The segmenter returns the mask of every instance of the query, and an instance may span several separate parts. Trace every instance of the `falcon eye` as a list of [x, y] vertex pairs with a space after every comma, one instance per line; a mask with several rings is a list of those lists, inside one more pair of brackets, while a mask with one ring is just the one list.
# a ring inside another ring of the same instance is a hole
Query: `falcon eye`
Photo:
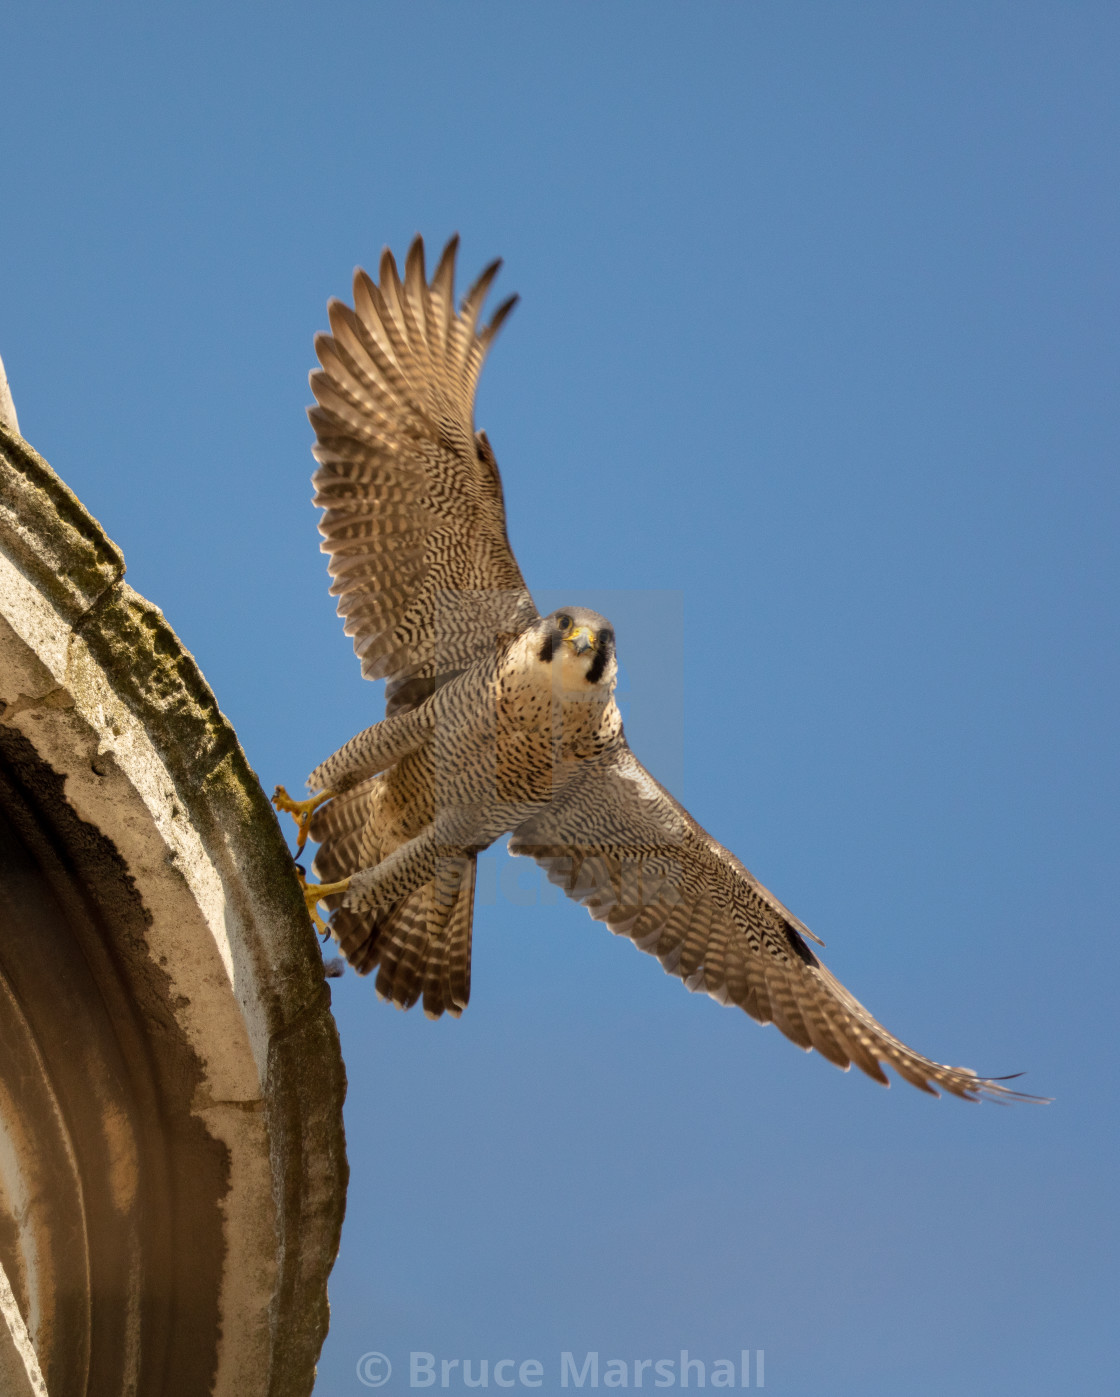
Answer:
[[614, 643], [614, 633], [612, 628], [608, 627], [603, 627], [598, 634], [598, 640], [600, 645], [605, 648]]
[[569, 630], [573, 624], [572, 618], [566, 614], [561, 614], [556, 617], [556, 624], [559, 630], [563, 632]]

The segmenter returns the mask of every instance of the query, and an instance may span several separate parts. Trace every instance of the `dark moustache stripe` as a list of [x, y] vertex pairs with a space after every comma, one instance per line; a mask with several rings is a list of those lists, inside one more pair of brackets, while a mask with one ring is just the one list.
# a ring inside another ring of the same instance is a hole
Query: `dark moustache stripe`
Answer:
[[613, 647], [613, 632], [604, 628], [598, 635], [595, 654], [586, 676], [588, 683], [593, 686], [598, 684], [601, 680]]

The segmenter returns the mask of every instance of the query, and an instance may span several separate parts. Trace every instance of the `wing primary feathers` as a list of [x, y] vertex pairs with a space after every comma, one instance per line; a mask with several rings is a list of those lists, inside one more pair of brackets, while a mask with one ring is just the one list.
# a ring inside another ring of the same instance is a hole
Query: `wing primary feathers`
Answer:
[[[967, 1100], [1042, 1101], [966, 1069], [946, 1066], [915, 1052], [889, 1033], [827, 970], [803, 939], [808, 931], [725, 849], [716, 843], [642, 767], [621, 737], [617, 749], [558, 799], [512, 833], [509, 852], [536, 857], [573, 898], [586, 904], [591, 914], [653, 955], [691, 990], [704, 991], [722, 1003], [735, 1003], [762, 1023], [773, 1022], [792, 1041], [846, 1070], [854, 1062], [868, 1077], [889, 1086], [884, 1064], [921, 1091], [937, 1096], [940, 1089]], [[644, 871], [638, 881], [622, 877], [622, 870], [636, 862], [661, 871], [671, 862], [679, 871], [671, 900], [635, 906], [627, 886], [648, 886]]]
[[430, 316], [429, 326], [435, 323], [441, 352], [446, 356], [450, 351], [449, 331], [454, 315], [454, 282], [456, 258], [460, 239], [456, 232], [450, 239], [444, 249], [431, 281], [429, 297]]
[[379, 293], [389, 319], [399, 331], [403, 320], [401, 303], [403, 296], [403, 289], [395, 259], [390, 249], [386, 247], [382, 253], [379, 268]]
[[405, 330], [411, 352], [416, 358], [421, 378], [429, 383], [435, 381], [438, 371], [434, 361], [429, 337], [431, 332], [426, 312], [427, 288], [423, 241], [418, 236], [411, 245], [407, 258], [402, 306], [404, 314]]
[[503, 265], [502, 259], [498, 258], [491, 262], [483, 271], [469, 290], [463, 301], [460, 312], [468, 340], [474, 336], [478, 319], [482, 304], [492, 283]]
[[[424, 241], [415, 239], [405, 259], [403, 282], [390, 249], [382, 252], [377, 283], [359, 268], [354, 275], [354, 309], [335, 299], [328, 307], [331, 332], [315, 339], [320, 366], [309, 379], [317, 402], [309, 414], [316, 436], [315, 502], [326, 511], [319, 523], [338, 608], [366, 676], [396, 682], [463, 669], [492, 650], [495, 632], [518, 634], [537, 614], [508, 542], [500, 479], [492, 450], [478, 451], [473, 416], [475, 386], [488, 346], [510, 303], [506, 301], [484, 329], [479, 329], [479, 310], [500, 263], [492, 263], [469, 291], [461, 313], [454, 312], [457, 235], [446, 244], [430, 282], [426, 278]], [[473, 592], [491, 599], [449, 637], [437, 622], [441, 596]]]
[[405, 285], [411, 297], [418, 302], [421, 294], [420, 288], [426, 284], [425, 253], [423, 238], [417, 234], [409, 248], [406, 260]]
[[486, 348], [492, 342], [503, 324], [520, 300], [520, 296], [515, 293], [505, 300], [497, 309], [486, 327], [480, 336], [480, 341]]

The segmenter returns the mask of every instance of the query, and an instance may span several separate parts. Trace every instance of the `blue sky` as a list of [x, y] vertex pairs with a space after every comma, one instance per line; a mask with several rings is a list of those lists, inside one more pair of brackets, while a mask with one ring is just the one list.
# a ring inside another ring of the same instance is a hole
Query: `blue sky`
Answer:
[[9, 5], [3, 21], [0, 343], [23, 429], [124, 549], [133, 585], [161, 606], [200, 663], [266, 786], [290, 785], [381, 710], [334, 618], [311, 505], [307, 373], [329, 295], [347, 295], [352, 268], [422, 231], [433, 247], [462, 232], [461, 283], [501, 253], [501, 292], [523, 295], [488, 363], [477, 408], [504, 471], [511, 537], [529, 584], [544, 600], [610, 600], [627, 674], [631, 744], [706, 825], [828, 943], [828, 965], [895, 1033], [932, 1056], [992, 1073], [1027, 1070], [1024, 1088], [1057, 1097], [1049, 1108], [971, 1107], [847, 1075], [677, 983], [495, 850], [482, 871], [472, 1004], [460, 1023], [394, 1012], [353, 974], [333, 986], [349, 1073], [350, 1203], [316, 1397], [355, 1397], [362, 1354], [385, 1351], [405, 1391], [408, 1354], [543, 1361], [546, 1391], [558, 1390], [559, 1354], [713, 1360], [763, 1348], [767, 1390], [792, 1397], [1099, 1392], [1116, 1367], [1117, 275], [1120, 15], [1108, 4], [650, 4]]

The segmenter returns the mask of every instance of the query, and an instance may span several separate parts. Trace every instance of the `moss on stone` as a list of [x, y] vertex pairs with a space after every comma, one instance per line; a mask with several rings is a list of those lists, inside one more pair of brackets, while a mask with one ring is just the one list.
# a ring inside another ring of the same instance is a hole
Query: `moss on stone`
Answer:
[[72, 624], [125, 574], [124, 556], [74, 494], [46, 462], [27, 443], [0, 423], [0, 526], [7, 555]]

